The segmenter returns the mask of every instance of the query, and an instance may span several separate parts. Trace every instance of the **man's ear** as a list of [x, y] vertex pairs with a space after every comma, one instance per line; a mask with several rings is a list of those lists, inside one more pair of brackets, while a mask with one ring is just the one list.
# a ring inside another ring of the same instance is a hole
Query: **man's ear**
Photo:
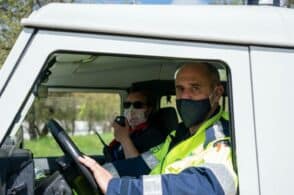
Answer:
[[218, 103], [224, 92], [224, 88], [223, 85], [219, 84], [215, 87], [214, 92], [215, 93], [214, 96], [215, 96], [213, 104], [214, 103]]

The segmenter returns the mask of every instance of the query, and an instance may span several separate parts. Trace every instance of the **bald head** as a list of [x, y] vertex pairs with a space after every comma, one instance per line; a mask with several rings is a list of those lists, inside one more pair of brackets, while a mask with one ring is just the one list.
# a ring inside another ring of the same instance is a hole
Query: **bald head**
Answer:
[[[190, 77], [194, 77], [200, 74], [212, 88], [219, 84], [220, 82], [220, 77], [217, 69], [212, 65], [208, 63], [201, 62], [197, 63], [198, 62], [195, 62], [191, 63], [185, 64], [179, 68], [175, 75], [176, 79], [184, 74], [186, 76], [190, 75]], [[196, 75], [195, 73], [196, 71]]]

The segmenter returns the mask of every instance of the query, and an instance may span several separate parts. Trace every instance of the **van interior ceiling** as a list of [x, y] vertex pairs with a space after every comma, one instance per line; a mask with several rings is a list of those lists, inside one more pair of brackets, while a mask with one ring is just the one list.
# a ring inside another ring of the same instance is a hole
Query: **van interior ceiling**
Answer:
[[[111, 89], [126, 89], [136, 83], [146, 83], [148, 81], [147, 85], [151, 85], [153, 80], [155, 86], [156, 81], [161, 81], [161, 85], [168, 85], [164, 82], [169, 83], [174, 80], [175, 71], [183, 64], [186, 62], [196, 61], [189, 59], [163, 58], [140, 56], [126, 56], [99, 54], [85, 54], [63, 53], [57, 53], [52, 55], [47, 64], [47, 68], [49, 69], [50, 73], [49, 79], [44, 79], [42, 84], [50, 88], [66, 88]], [[219, 62], [211, 62], [217, 67], [223, 80], [227, 79], [225, 67]], [[139, 74], [143, 72], [145, 74]]]

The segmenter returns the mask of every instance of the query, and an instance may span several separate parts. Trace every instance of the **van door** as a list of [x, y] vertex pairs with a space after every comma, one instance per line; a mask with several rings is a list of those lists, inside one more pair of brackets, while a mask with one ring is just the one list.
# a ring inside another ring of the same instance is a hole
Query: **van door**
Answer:
[[292, 145], [294, 136], [293, 125], [294, 93], [293, 88], [294, 79], [293, 75], [294, 69], [294, 48], [285, 49], [281, 48], [259, 47], [251, 47], [252, 77], [254, 100], [254, 108], [256, 131], [256, 137], [258, 160], [258, 166], [260, 178], [260, 186], [261, 194], [294, 194], [293, 183], [294, 168], [293, 167], [294, 158]]
[[259, 194], [255, 136], [254, 126], [252, 94], [250, 67], [248, 47], [235, 45], [226, 45], [210, 43], [201, 43], [188, 41], [164, 40], [122, 36], [93, 34], [70, 32], [61, 32], [46, 30], [39, 30], [32, 41], [27, 47], [25, 52], [13, 74], [0, 100], [0, 109], [6, 112], [0, 112], [0, 140], [3, 141], [4, 135], [10, 131], [21, 116], [27, 113], [22, 113], [23, 108], [34, 88], [33, 86], [38, 82], [38, 77], [42, 72], [45, 63], [52, 53], [58, 51], [62, 51], [110, 54], [148, 56], [186, 59], [197, 60], [211, 60], [221, 62], [225, 64], [229, 72], [229, 89], [231, 118], [233, 123], [236, 147], [235, 152], [237, 163], [239, 177], [240, 193], [255, 195]]

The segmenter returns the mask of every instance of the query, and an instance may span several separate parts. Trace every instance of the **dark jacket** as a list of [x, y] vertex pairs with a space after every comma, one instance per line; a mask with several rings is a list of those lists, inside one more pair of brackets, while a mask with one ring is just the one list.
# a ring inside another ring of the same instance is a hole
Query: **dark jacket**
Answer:
[[[138, 129], [134, 131], [130, 134], [130, 137], [134, 145], [140, 154], [146, 151], [147, 151], [151, 148], [158, 145], [164, 141], [166, 137], [155, 125], [145, 125], [145, 127], [141, 129]], [[103, 151], [107, 162], [111, 162], [113, 161], [125, 159], [123, 149], [120, 143], [118, 142], [112, 142], [109, 147], [104, 147]]]

